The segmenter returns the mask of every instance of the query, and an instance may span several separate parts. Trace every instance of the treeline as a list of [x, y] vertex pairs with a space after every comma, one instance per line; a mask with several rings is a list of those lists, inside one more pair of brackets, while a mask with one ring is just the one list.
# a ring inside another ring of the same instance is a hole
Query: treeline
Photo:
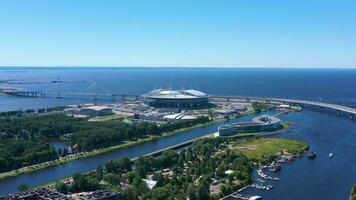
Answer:
[[[218, 199], [231, 193], [244, 186], [252, 182], [252, 168], [249, 160], [241, 154], [237, 154], [228, 150], [217, 153], [218, 149], [224, 149], [224, 144], [222, 139], [202, 139], [195, 143], [192, 148], [189, 148], [178, 153], [170, 150], [166, 151], [159, 157], [141, 157], [133, 163], [129, 159], [125, 158], [120, 160], [112, 160], [108, 162], [103, 166], [99, 166], [95, 172], [91, 172], [87, 174], [79, 174], [75, 175], [73, 184], [66, 185], [62, 182], [57, 182], [57, 189], [62, 193], [72, 192], [91, 191], [101, 189], [114, 189], [122, 193], [122, 199], [127, 200], [152, 199], [156, 200], [177, 199], [189, 199], [193, 200], [204, 199]], [[221, 192], [212, 194], [210, 192], [210, 184], [220, 184]], [[157, 182], [153, 188], [149, 189], [144, 179], [150, 177]], [[226, 170], [232, 170], [232, 174], [226, 174]]]
[[55, 111], [60, 111], [64, 109], [65, 108], [61, 106], [57, 106], [57, 107], [44, 108], [40, 108], [36, 110], [34, 109], [18, 110], [10, 111], [6, 111], [0, 112], [0, 117], [6, 117], [17, 116], [21, 116], [25, 114], [34, 113], [43, 113]]
[[42, 140], [36, 140], [14, 139], [2, 139], [0, 142], [0, 172], [11, 171], [9, 170], [17, 169], [21, 167], [35, 164], [47, 161], [56, 159], [57, 155], [56, 150], [47, 143]]
[[[39, 163], [46, 161], [52, 160], [56, 158], [53, 153], [54, 149], [48, 145], [47, 138], [54, 137], [65, 137], [70, 145], [76, 144], [78, 151], [90, 151], [95, 149], [107, 147], [123, 143], [125, 141], [130, 141], [145, 137], [148, 135], [158, 135], [162, 133], [188, 127], [200, 123], [204, 123], [210, 120], [206, 117], [199, 117], [193, 120], [175, 122], [163, 124], [159, 126], [155, 123], [142, 122], [131, 124], [118, 121], [111, 121], [91, 122], [84, 118], [77, 118], [71, 117], [59, 113], [57, 114], [49, 114], [3, 117], [0, 118], [0, 159], [0, 172], [2, 172], [32, 164]], [[18, 148], [13, 152], [11, 144], [17, 144]], [[34, 160], [29, 160], [31, 158]]]

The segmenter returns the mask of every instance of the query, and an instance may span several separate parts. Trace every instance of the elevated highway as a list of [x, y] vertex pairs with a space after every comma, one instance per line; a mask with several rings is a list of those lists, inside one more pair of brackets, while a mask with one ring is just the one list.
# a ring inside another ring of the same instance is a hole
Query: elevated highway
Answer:
[[[263, 97], [238, 96], [215, 95], [211, 95], [212, 99], [221, 98], [226, 99], [227, 101], [235, 99], [240, 99], [244, 100], [248, 102], [253, 101], [262, 101], [268, 103], [276, 102], [277, 103], [285, 103], [302, 106], [308, 105], [311, 106], [318, 107], [321, 109], [326, 109], [324, 108], [331, 109], [337, 111], [337, 114], [344, 113], [348, 113], [351, 119], [356, 113], [356, 108], [354, 108], [337, 104], [321, 102], [322, 101], [316, 101], [296, 99], [283, 98]], [[109, 93], [103, 93], [67, 92], [56, 93], [54, 92], [27, 91], [20, 90], [15, 88], [8, 88], [0, 87], [0, 93], [13, 96], [27, 97], [44, 98], [48, 98], [49, 95], [53, 95], [57, 94], [57, 98], [62, 98], [61, 94], [69, 95], [73, 95], [92, 96], [96, 100], [99, 96], [104, 97], [111, 97], [112, 101], [115, 101], [120, 98], [124, 100], [127, 98], [132, 98], [137, 100], [143, 97], [139, 94], [131, 94]]]
[[228, 100], [235, 99], [240, 99], [248, 101], [246, 102], [261, 101], [267, 103], [273, 103], [273, 102], [277, 103], [290, 104], [302, 106], [308, 105], [311, 106], [318, 107], [321, 109], [327, 108], [330, 109], [337, 111], [338, 115], [341, 112], [350, 114], [351, 119], [355, 114], [356, 116], [356, 108], [354, 108], [337, 104], [321, 102], [319, 101], [304, 100], [298, 99], [279, 98], [263, 97], [258, 97], [238, 96], [212, 96], [212, 98], [223, 98]]

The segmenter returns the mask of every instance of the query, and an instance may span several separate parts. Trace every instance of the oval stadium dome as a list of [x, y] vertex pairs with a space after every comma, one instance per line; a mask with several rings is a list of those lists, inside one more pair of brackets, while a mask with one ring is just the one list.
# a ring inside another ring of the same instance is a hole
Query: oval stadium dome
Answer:
[[176, 90], [160, 89], [156, 89], [158, 90], [153, 90], [144, 95], [143, 96], [145, 102], [149, 105], [155, 107], [178, 108], [198, 108], [205, 107], [208, 105], [209, 101], [209, 95], [208, 95], [203, 92], [196, 90]]

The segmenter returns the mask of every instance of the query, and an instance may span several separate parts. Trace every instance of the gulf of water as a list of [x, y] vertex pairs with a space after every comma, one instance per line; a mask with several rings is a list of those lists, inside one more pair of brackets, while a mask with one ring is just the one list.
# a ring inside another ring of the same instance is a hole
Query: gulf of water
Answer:
[[[55, 97], [58, 91], [57, 84], [44, 82], [55, 81], [59, 76], [62, 81], [78, 81], [78, 83], [62, 83], [60, 91], [64, 97], [67, 92], [106, 93], [118, 93], [143, 94], [155, 88], [184, 88], [188, 89], [192, 88], [204, 91], [209, 94], [232, 95], [261, 96], [276, 97], [297, 98], [313, 100], [320, 100], [348, 104], [356, 104], [356, 70], [350, 69], [336, 70], [338, 69], [222, 69], [212, 68], [208, 69], [194, 68], [189, 68], [185, 69], [179, 68], [134, 68], [121, 68], [117, 69], [109, 68], [102, 69], [98, 68], [73, 68], [69, 70], [61, 68], [45, 68], [41, 70], [36, 70], [29, 68], [7, 68], [0, 68], [0, 81], [4, 79], [18, 79], [26, 84], [4, 84], [10, 87], [14, 87], [18, 88], [53, 92]], [[71, 99], [37, 99], [5, 97], [0, 96], [0, 111], [8, 110], [45, 107], [57, 105], [90, 101], [93, 97], [82, 99], [79, 97], [73, 98], [73, 94]], [[43, 83], [29, 84], [31, 82], [37, 82], [42, 81]], [[96, 86], [92, 85], [96, 79]]]
[[[8, 84], [7, 86], [27, 89], [58, 92], [57, 85], [52, 83], [37, 83], [28, 84], [28, 82], [56, 80], [59, 75], [62, 81], [77, 81], [81, 83], [64, 83], [60, 86], [64, 96], [66, 92], [104, 92], [142, 94], [156, 88], [194, 88], [210, 94], [278, 97], [319, 100], [353, 106], [356, 102], [356, 70], [350, 69], [219, 69], [203, 69], [189, 68], [185, 69], [171, 68], [138, 68], [134, 69], [126, 68], [115, 69], [111, 68], [79, 69], [48, 68], [42, 70], [26, 68], [7, 69], [3, 67], [0, 71], [0, 79], [22, 79], [24, 84]], [[351, 185], [356, 183], [356, 122], [336, 116], [335, 114], [305, 110], [282, 117], [286, 120], [295, 122], [295, 126], [287, 133], [271, 136], [305, 140], [318, 155], [316, 159], [312, 161], [302, 158], [297, 160], [291, 164], [283, 165], [282, 171], [277, 174], [282, 180], [278, 182], [273, 182], [275, 188], [267, 192], [255, 190], [247, 191], [252, 194], [260, 194], [266, 199], [289, 199], [293, 200], [306, 199], [324, 199], [337, 200], [348, 199]], [[216, 130], [216, 125], [209, 127], [189, 132], [154, 142], [88, 159], [69, 163], [32, 174], [23, 175], [0, 182], [0, 195], [15, 191], [19, 183], [25, 182], [32, 186], [37, 185], [79, 172], [89, 170], [111, 158], [119, 158], [125, 156], [136, 156], [206, 134]], [[91, 98], [79, 96], [72, 98], [55, 99], [57, 98], [39, 99], [21, 98], [0, 96], [0, 111], [47, 107], [83, 102], [93, 102]], [[328, 153], [334, 152], [334, 158], [328, 159]], [[92, 87], [92, 83], [96, 78], [96, 87]]]

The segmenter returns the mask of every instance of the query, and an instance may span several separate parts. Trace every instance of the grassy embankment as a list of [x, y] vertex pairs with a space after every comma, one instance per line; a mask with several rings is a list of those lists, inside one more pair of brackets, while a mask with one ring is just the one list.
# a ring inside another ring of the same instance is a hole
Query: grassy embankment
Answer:
[[249, 159], [255, 162], [260, 163], [265, 163], [272, 160], [277, 157], [283, 154], [284, 155], [296, 156], [301, 155], [307, 151], [309, 147], [305, 142], [297, 140], [286, 139], [276, 138], [261, 138], [257, 139], [247, 139], [236, 141], [231, 148], [233, 150], [243, 154]]

